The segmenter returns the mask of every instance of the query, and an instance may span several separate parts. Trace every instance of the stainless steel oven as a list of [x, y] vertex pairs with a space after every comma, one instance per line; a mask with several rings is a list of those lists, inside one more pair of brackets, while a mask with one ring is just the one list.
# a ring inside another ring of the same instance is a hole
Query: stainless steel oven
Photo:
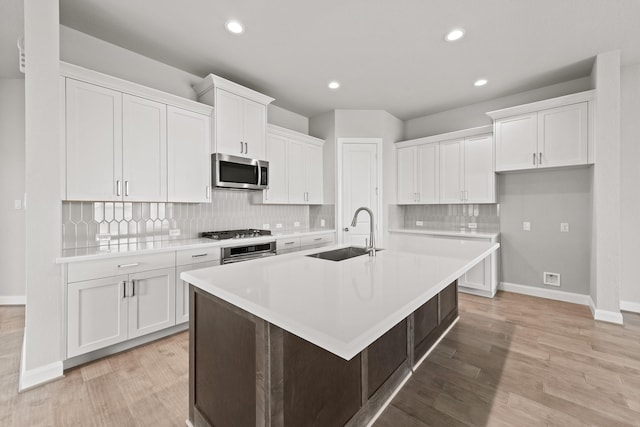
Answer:
[[222, 264], [227, 264], [274, 256], [276, 255], [276, 241], [263, 243], [247, 244], [222, 248]]
[[252, 159], [218, 153], [211, 154], [212, 172], [212, 187], [258, 190], [268, 189], [269, 162], [262, 160]]

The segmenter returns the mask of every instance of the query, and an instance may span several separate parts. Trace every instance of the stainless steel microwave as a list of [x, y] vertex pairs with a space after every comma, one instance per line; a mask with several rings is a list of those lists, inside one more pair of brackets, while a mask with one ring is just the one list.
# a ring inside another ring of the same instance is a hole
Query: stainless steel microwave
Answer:
[[211, 154], [212, 172], [212, 187], [259, 190], [268, 189], [268, 171], [269, 163], [266, 161], [246, 158], [218, 153]]

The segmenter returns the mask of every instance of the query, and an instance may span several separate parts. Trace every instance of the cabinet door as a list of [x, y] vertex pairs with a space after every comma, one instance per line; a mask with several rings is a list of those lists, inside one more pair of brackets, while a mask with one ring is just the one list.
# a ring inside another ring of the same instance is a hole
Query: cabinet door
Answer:
[[537, 113], [531, 113], [518, 116], [502, 119], [495, 122], [496, 154], [496, 171], [504, 171], [537, 168], [537, 162], [536, 156], [537, 152]]
[[323, 196], [323, 150], [321, 146], [307, 145], [305, 151], [305, 157], [307, 192], [307, 202], [310, 204], [322, 204]]
[[542, 111], [538, 112], [538, 150], [541, 155], [538, 167], [551, 167], [587, 164], [588, 136], [588, 108], [586, 102]]
[[186, 282], [180, 279], [180, 274], [184, 272], [205, 268], [221, 265], [219, 261], [212, 261], [210, 262], [206, 262], [182, 266], [176, 268], [176, 295], [175, 299], [176, 315], [175, 313], [176, 320], [176, 324], [187, 322], [189, 319], [189, 283]]
[[128, 335], [129, 339], [137, 337], [175, 325], [175, 268], [167, 268], [169, 269], [154, 270], [130, 275], [130, 283], [128, 327]]
[[459, 284], [464, 287], [488, 291], [491, 291], [491, 257], [489, 256], [465, 273], [461, 279], [462, 279]]
[[418, 166], [417, 171], [417, 198], [420, 204], [439, 204], [439, 144], [434, 143], [418, 146], [417, 151]]
[[269, 163], [268, 189], [264, 191], [264, 203], [288, 203], [288, 190], [287, 167], [287, 154], [288, 140], [284, 137], [273, 134], [267, 136], [266, 158]]
[[68, 285], [67, 308], [67, 357], [73, 357], [127, 340], [127, 304], [128, 300], [125, 295], [127, 275], [118, 276], [72, 283]]
[[440, 143], [440, 203], [463, 203], [463, 191], [464, 155], [463, 150], [464, 140], [455, 140]]
[[288, 171], [289, 203], [296, 203], [301, 204], [306, 203], [305, 199], [306, 187], [306, 180], [305, 159], [306, 155], [305, 148], [305, 144], [291, 140], [288, 147]]
[[245, 156], [244, 152], [243, 133], [243, 98], [239, 96], [218, 88], [216, 89], [215, 110], [216, 121], [215, 126], [216, 139], [215, 143], [217, 152], [239, 156]]
[[465, 139], [464, 147], [465, 183], [465, 203], [495, 203], [495, 184], [493, 135], [486, 135], [484, 136]]
[[211, 159], [209, 151], [210, 143], [210, 117], [205, 115], [170, 106], [167, 110], [168, 116], [168, 202], [209, 202], [211, 195]]
[[87, 200], [118, 201], [122, 200], [122, 193], [118, 191], [122, 184], [122, 93], [71, 79], [66, 79], [66, 200]]
[[125, 201], [167, 201], [167, 108], [164, 104], [125, 94], [122, 99], [123, 121], [122, 127], [123, 135], [123, 178], [124, 182], [123, 195]]
[[246, 99], [243, 99], [243, 137], [242, 141], [246, 144], [245, 149], [244, 156], [255, 159], [265, 159], [266, 122], [266, 106], [257, 102]]
[[417, 170], [416, 147], [406, 147], [396, 149], [397, 157], [397, 204], [415, 204], [417, 201], [416, 178]]

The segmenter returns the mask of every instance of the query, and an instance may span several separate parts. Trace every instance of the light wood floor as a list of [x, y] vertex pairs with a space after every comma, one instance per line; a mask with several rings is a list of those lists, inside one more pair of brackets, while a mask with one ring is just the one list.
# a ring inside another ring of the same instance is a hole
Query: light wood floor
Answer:
[[[556, 426], [591, 425], [607, 426], [640, 425], [640, 315], [624, 313], [625, 327], [593, 321], [587, 307], [551, 301], [508, 293], [500, 293], [492, 300], [460, 294], [460, 321], [409, 380], [377, 422], [376, 427], [484, 425], [502, 426], [552, 425]], [[0, 426], [64, 426], [68, 425], [97, 426], [183, 426], [187, 416], [188, 394], [188, 334], [183, 333], [66, 372], [65, 378], [24, 393], [17, 393], [19, 363], [25, 312], [21, 307], [0, 307]]]

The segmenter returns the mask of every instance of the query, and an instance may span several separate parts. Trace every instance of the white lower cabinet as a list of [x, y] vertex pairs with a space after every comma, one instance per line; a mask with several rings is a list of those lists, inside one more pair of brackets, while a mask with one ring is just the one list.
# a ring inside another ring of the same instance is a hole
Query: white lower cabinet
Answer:
[[67, 349], [68, 357], [72, 357], [115, 344], [127, 339], [127, 330], [128, 304], [126, 292], [127, 275], [116, 276], [73, 283], [68, 285], [67, 343]]
[[129, 284], [130, 292], [128, 299], [128, 339], [134, 338], [176, 325], [175, 324], [176, 307], [175, 302], [175, 268], [166, 269], [137, 273], [130, 276]]
[[179, 278], [181, 273], [198, 269], [211, 267], [220, 265], [220, 261], [209, 261], [195, 264], [179, 266], [176, 269], [176, 299], [175, 297], [176, 316], [175, 323], [178, 324], [184, 323], [189, 321], [189, 284]]
[[71, 283], [68, 285], [67, 356], [73, 357], [144, 335], [175, 325], [175, 268], [163, 269]]

